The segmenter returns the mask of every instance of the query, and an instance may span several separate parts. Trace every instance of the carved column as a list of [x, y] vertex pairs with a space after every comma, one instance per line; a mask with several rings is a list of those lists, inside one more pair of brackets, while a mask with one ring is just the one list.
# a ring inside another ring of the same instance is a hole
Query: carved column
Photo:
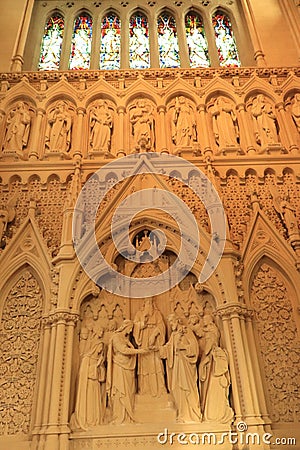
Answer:
[[250, 35], [254, 50], [254, 58], [256, 62], [258, 67], [264, 67], [267, 65], [266, 62], [265, 57], [256, 27], [255, 22], [254, 15], [252, 10], [251, 3], [247, 0], [242, 0], [241, 2], [244, 13], [248, 27]]
[[[217, 314], [221, 317], [224, 327], [227, 342], [229, 353], [233, 355], [232, 361], [231, 372], [233, 383], [234, 405], [236, 409], [237, 418], [237, 422], [241, 419], [246, 423], [250, 432], [263, 432], [262, 427], [265, 423], [262, 419], [262, 415], [260, 409], [256, 384], [256, 378], [254, 377], [253, 366], [250, 356], [250, 350], [244, 322], [249, 313], [245, 305], [235, 303], [233, 304], [223, 305], [217, 308]], [[255, 449], [255, 445], [248, 447]]]
[[43, 120], [45, 112], [44, 110], [39, 108], [37, 111], [36, 119], [33, 131], [33, 135], [31, 143], [31, 148], [30, 148], [28, 156], [30, 160], [35, 160], [39, 159], [39, 154], [41, 138], [41, 133]]
[[298, 146], [293, 140], [294, 133], [287, 129], [287, 123], [289, 123], [283, 101], [275, 105], [277, 112], [278, 110], [278, 115], [277, 115], [281, 133], [284, 142], [286, 142], [288, 146], [289, 151], [293, 154], [298, 154], [299, 151]]
[[239, 113], [239, 121], [241, 129], [243, 132], [245, 139], [247, 153], [251, 155], [252, 154], [256, 154], [256, 151], [254, 145], [253, 147], [253, 142], [254, 136], [252, 140], [251, 135], [249, 129], [249, 124], [248, 124], [246, 111], [244, 102], [237, 105], [237, 110]]
[[48, 426], [46, 432], [45, 450], [59, 450], [59, 436], [60, 432], [59, 419], [61, 411], [61, 387], [64, 374], [64, 363], [65, 341], [66, 321], [68, 312], [63, 311], [59, 311], [52, 316], [54, 323], [52, 332], [56, 334], [52, 376], [51, 383], [51, 396], [49, 408]]
[[210, 144], [207, 126], [206, 117], [206, 109], [205, 104], [200, 104], [196, 107], [199, 113], [199, 118], [200, 132], [201, 140], [203, 143], [203, 154], [206, 156], [211, 157], [213, 153]]
[[0, 111], [0, 153], [1, 153], [4, 142], [5, 133], [6, 129], [5, 111], [1, 110]]
[[85, 108], [79, 107], [77, 109], [77, 121], [76, 132], [75, 141], [73, 149], [73, 156], [75, 159], [82, 158], [83, 154], [82, 150], [83, 142], [82, 135], [83, 137], [83, 124], [84, 116], [86, 111]]
[[160, 148], [159, 150], [161, 153], [164, 152], [168, 153], [166, 135], [166, 130], [165, 117], [166, 107], [163, 105], [161, 105], [157, 107], [157, 110], [159, 115], [160, 133], [159, 140], [160, 144]]
[[50, 361], [51, 354], [50, 350], [51, 332], [51, 324], [48, 318], [44, 318], [42, 326], [43, 326], [43, 344], [41, 353], [42, 357], [40, 369], [39, 384], [37, 390], [38, 394], [37, 397], [37, 401], [35, 417], [35, 422], [32, 434], [33, 435], [32, 446], [33, 450], [38, 448], [38, 440], [43, 423], [43, 412], [45, 409], [46, 403], [45, 405], [47, 385], [48, 365]]
[[126, 155], [126, 153], [124, 147], [124, 117], [126, 110], [124, 106], [120, 106], [117, 108], [118, 120], [118, 129], [119, 131], [116, 146], [116, 152], [117, 156], [122, 156]]
[[19, 30], [16, 41], [14, 51], [11, 64], [11, 72], [21, 72], [24, 61], [23, 56], [28, 32], [34, 3], [34, 0], [27, 0], [25, 5], [24, 12], [22, 18], [20, 22], [22, 24]]
[[68, 359], [65, 359], [64, 364], [64, 371], [63, 384], [61, 392], [61, 403], [60, 426], [60, 434], [59, 438], [60, 444], [60, 449], [67, 449], [69, 444], [69, 437], [70, 431], [68, 419], [69, 419], [70, 390], [71, 378], [73, 349], [74, 329], [78, 319], [79, 315], [69, 313], [66, 318], [67, 319], [66, 328], [66, 339], [65, 343], [66, 349], [66, 355], [69, 355]]

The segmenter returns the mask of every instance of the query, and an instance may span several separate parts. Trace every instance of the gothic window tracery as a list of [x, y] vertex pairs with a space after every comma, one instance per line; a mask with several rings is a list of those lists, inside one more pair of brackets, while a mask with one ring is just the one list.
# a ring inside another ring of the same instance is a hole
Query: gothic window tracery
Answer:
[[176, 24], [175, 18], [171, 14], [167, 12], [163, 12], [158, 18], [157, 25], [158, 38], [159, 54], [159, 62], [161, 68], [173, 68], [180, 67], [180, 59], [178, 42]]
[[76, 18], [74, 24], [74, 28], [71, 47], [71, 51], [69, 65], [69, 69], [82, 70], [89, 69], [90, 67], [91, 48], [92, 38], [92, 19], [90, 15], [83, 13]]
[[121, 38], [121, 22], [119, 17], [114, 13], [109, 13], [103, 17], [101, 24], [101, 38], [100, 61], [100, 69], [112, 70], [116, 70], [120, 69]]
[[60, 14], [56, 13], [49, 18], [46, 23], [41, 45], [40, 58], [38, 68], [40, 70], [58, 70], [60, 65], [61, 51], [64, 33], [64, 19]]
[[130, 19], [129, 28], [129, 38], [130, 68], [135, 69], [144, 69], [150, 67], [150, 58], [149, 35], [149, 27], [147, 17], [143, 14], [138, 12], [138, 13], [132, 15]]
[[223, 11], [218, 10], [212, 17], [212, 21], [214, 29], [216, 43], [220, 65], [222, 67], [240, 67], [241, 63], [239, 57], [236, 43], [231, 23], [229, 17], [222, 12]]
[[193, 11], [190, 11], [185, 17], [185, 29], [186, 33], [190, 64], [190, 68], [203, 67], [210, 67], [210, 62], [208, 52], [208, 46], [204, 29], [203, 21], [200, 15]]

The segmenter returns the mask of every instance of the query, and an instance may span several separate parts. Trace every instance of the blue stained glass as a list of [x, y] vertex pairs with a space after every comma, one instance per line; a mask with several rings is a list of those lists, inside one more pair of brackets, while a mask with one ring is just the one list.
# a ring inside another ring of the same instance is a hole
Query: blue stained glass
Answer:
[[220, 11], [217, 11], [212, 18], [212, 21], [215, 32], [215, 36], [218, 53], [220, 64], [220, 66], [225, 67], [239, 67], [241, 64], [239, 58], [236, 44], [233, 32], [231, 23], [228, 17]]
[[158, 27], [158, 36], [159, 54], [160, 68], [172, 68], [180, 67], [180, 60], [178, 43], [175, 18], [170, 14], [166, 12], [158, 17], [157, 25]]
[[202, 18], [198, 14], [193, 12], [189, 12], [185, 17], [185, 26], [189, 53], [190, 63], [190, 68], [203, 67], [210, 67], [210, 62], [208, 54], [208, 47], [203, 24]]
[[149, 31], [147, 18], [143, 14], [138, 13], [131, 16], [130, 23], [129, 50], [130, 48], [130, 68], [135, 69], [142, 69], [150, 67], [150, 61], [149, 38]]
[[113, 13], [110, 13], [102, 19], [101, 28], [101, 38], [100, 61], [100, 69], [112, 70], [116, 70], [120, 69], [120, 60], [121, 38], [121, 22], [118, 16]]
[[82, 14], [75, 19], [73, 36], [72, 39], [71, 52], [69, 66], [70, 69], [81, 70], [89, 69], [90, 65], [91, 46], [92, 32], [92, 18], [86, 14]]
[[64, 20], [61, 15], [57, 14], [49, 18], [45, 26], [44, 37], [43, 35], [41, 46], [40, 59], [38, 67], [39, 70], [58, 70], [59, 68], [64, 30]]

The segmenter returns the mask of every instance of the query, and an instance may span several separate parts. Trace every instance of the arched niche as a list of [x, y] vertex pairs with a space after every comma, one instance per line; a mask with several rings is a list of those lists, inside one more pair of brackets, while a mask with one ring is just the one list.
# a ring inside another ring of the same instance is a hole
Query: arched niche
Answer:
[[254, 312], [254, 324], [258, 350], [269, 412], [273, 422], [290, 423], [299, 420], [298, 400], [295, 393], [299, 384], [299, 373], [298, 369], [300, 360], [299, 344], [300, 340], [300, 326], [297, 314], [297, 306], [295, 289], [281, 267], [269, 258], [263, 257], [256, 265], [250, 278], [249, 300]]

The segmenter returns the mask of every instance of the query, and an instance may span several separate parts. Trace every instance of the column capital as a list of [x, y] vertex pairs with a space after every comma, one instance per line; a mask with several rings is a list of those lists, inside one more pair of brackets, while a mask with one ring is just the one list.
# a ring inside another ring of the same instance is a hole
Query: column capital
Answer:
[[220, 317], [222, 319], [227, 319], [238, 318], [249, 319], [253, 317], [253, 310], [248, 308], [247, 307], [246, 305], [238, 303], [227, 303], [229, 304], [219, 306], [216, 311], [216, 315]]

